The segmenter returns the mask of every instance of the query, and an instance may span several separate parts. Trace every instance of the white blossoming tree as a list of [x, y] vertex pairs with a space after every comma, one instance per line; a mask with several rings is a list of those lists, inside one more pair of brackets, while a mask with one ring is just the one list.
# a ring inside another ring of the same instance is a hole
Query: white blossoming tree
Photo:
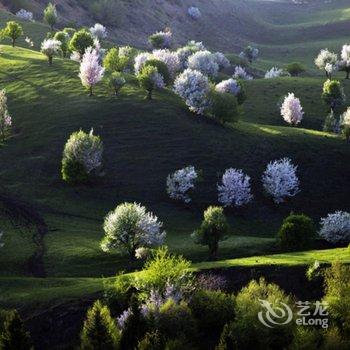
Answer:
[[207, 76], [212, 77], [216, 77], [218, 73], [219, 69], [219, 66], [216, 59], [216, 56], [209, 51], [205, 50], [207, 51], [199, 51], [190, 56], [188, 60], [188, 67], [193, 70], [196, 70]]
[[343, 113], [341, 117], [340, 124], [342, 131], [347, 141], [349, 142], [350, 138], [350, 107], [348, 107], [348, 109]]
[[247, 73], [245, 69], [241, 66], [236, 66], [234, 71], [233, 78], [237, 79], [246, 80], [252, 80], [253, 78], [252, 76]]
[[327, 77], [330, 78], [329, 74], [333, 70], [336, 65], [338, 60], [338, 55], [332, 52], [331, 52], [327, 49], [322, 49], [319, 54], [316, 58], [315, 60], [315, 64], [318, 69], [326, 71], [325, 72]]
[[83, 86], [89, 89], [89, 95], [92, 96], [93, 94], [93, 86], [102, 80], [104, 73], [104, 69], [101, 65], [99, 60], [99, 56], [96, 50], [89, 46], [86, 50], [83, 56], [80, 66], [80, 72], [79, 76], [81, 80]]
[[163, 62], [167, 67], [170, 75], [173, 80], [180, 69], [181, 67], [179, 58], [176, 52], [172, 52], [167, 49], [160, 49], [158, 50], [154, 50], [152, 54], [154, 58], [158, 60]]
[[20, 9], [16, 14], [16, 18], [17, 17], [23, 20], [29, 21], [33, 21], [33, 13], [24, 9]]
[[234, 95], [237, 99], [237, 103], [241, 104], [245, 101], [246, 97], [245, 92], [243, 88], [241, 83], [237, 80], [230, 78], [231, 79], [224, 80], [215, 86], [215, 90], [218, 92], [224, 93], [228, 93]]
[[105, 39], [107, 36], [107, 32], [106, 27], [105, 27], [101, 24], [97, 23], [92, 27], [90, 28], [90, 32], [93, 37], [99, 40]]
[[198, 7], [192, 6], [190, 8], [189, 6], [187, 13], [188, 11], [188, 15], [194, 20], [198, 20], [201, 16], [201, 13]]
[[251, 46], [247, 46], [240, 54], [240, 58], [248, 60], [251, 63], [258, 58], [259, 52], [260, 51], [256, 48]]
[[45, 55], [47, 56], [49, 65], [51, 66], [53, 61], [53, 57], [54, 55], [58, 55], [61, 49], [61, 42], [57, 40], [53, 39], [47, 39], [43, 41], [41, 45], [41, 52]]
[[332, 243], [346, 243], [346, 244], [350, 243], [350, 213], [342, 211], [336, 211], [335, 213], [329, 214], [326, 218], [322, 218], [320, 223], [321, 227], [319, 234], [322, 238]]
[[272, 67], [269, 71], [267, 71], [265, 75], [265, 79], [271, 79], [289, 75], [290, 74], [286, 72], [282, 69], [276, 67]]
[[148, 40], [154, 49], [163, 49], [170, 48], [172, 44], [172, 33], [170, 29], [164, 31], [160, 31], [149, 36]]
[[277, 204], [284, 202], [286, 198], [293, 197], [300, 192], [299, 187], [299, 180], [296, 173], [297, 169], [297, 166], [294, 166], [289, 158], [284, 158], [269, 163], [262, 177], [263, 186], [267, 194], [271, 196], [274, 202]]
[[345, 71], [346, 73], [346, 79], [349, 79], [350, 71], [350, 45], [348, 44], [344, 44], [346, 45], [343, 45], [341, 53], [341, 59], [339, 63], [338, 61], [338, 69], [341, 71]]
[[136, 75], [140, 72], [144, 65], [147, 61], [153, 58], [152, 54], [145, 52], [144, 52], [135, 56], [134, 61], [134, 71]]
[[219, 52], [216, 52], [213, 54], [217, 64], [218, 64], [220, 70], [230, 67], [230, 62], [223, 53]]
[[7, 101], [6, 90], [4, 89], [0, 91], [0, 136], [2, 141], [4, 141], [9, 132], [12, 125], [12, 119], [8, 111], [7, 106]]
[[222, 177], [222, 184], [218, 184], [218, 199], [221, 204], [225, 207], [232, 206], [239, 207], [243, 206], [247, 204], [253, 199], [253, 195], [251, 194], [250, 177], [244, 173], [241, 169], [230, 168], [226, 170]]
[[182, 169], [180, 169], [171, 174], [168, 175], [166, 183], [167, 187], [166, 189], [169, 196], [172, 199], [184, 202], [185, 203], [190, 203], [191, 201], [190, 192], [194, 190], [196, 182], [198, 179], [198, 173], [193, 166], [189, 166]]
[[62, 176], [63, 180], [71, 184], [84, 183], [88, 182], [93, 175], [100, 175], [100, 171], [102, 167], [103, 144], [102, 143], [101, 138], [93, 134], [93, 130], [88, 134], [81, 130], [77, 132], [72, 133], [64, 148], [62, 163]]
[[209, 81], [207, 77], [197, 70], [187, 69], [177, 77], [174, 84], [174, 89], [175, 93], [179, 95], [183, 99], [190, 110], [198, 114], [202, 114], [208, 105], [208, 96], [210, 89]]
[[101, 243], [101, 247], [103, 251], [108, 252], [115, 249], [127, 251], [131, 259], [134, 259], [136, 250], [141, 247], [154, 247], [163, 244], [166, 234], [162, 229], [163, 225], [153, 213], [147, 211], [145, 207], [135, 203], [124, 203], [117, 206], [115, 210], [111, 211], [105, 218], [103, 226], [105, 236]]
[[295, 97], [294, 93], [289, 93], [284, 99], [284, 100], [281, 107], [281, 114], [284, 120], [288, 123], [294, 126], [298, 124], [302, 121], [304, 113], [299, 99]]

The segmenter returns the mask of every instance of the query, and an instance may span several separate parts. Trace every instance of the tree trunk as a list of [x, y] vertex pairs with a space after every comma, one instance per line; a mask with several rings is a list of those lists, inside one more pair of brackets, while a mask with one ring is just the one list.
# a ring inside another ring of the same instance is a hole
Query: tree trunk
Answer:
[[147, 94], [147, 98], [148, 100], [152, 100], [152, 90], [149, 90]]
[[350, 70], [347, 70], [346, 75], [346, 79], [349, 79], [350, 71]]
[[216, 242], [214, 243], [209, 245], [210, 257], [211, 260], [217, 260], [218, 244], [218, 242]]
[[89, 95], [90, 97], [93, 96], [93, 88], [91, 85], [89, 88]]
[[12, 39], [12, 47], [15, 47], [15, 39]]
[[51, 55], [48, 59], [49, 66], [52, 66], [53, 58]]

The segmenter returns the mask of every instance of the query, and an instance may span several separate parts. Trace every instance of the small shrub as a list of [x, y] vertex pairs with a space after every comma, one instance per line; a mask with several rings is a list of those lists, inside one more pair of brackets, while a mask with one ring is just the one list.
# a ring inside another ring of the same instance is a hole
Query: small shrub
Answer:
[[316, 236], [316, 230], [312, 219], [307, 216], [303, 214], [295, 214], [291, 213], [288, 217], [284, 219], [282, 225], [279, 230], [278, 233], [279, 244], [284, 248], [289, 249], [299, 249], [308, 248], [313, 240]]
[[331, 110], [335, 111], [342, 106], [345, 102], [345, 96], [344, 91], [339, 81], [335, 80], [328, 80], [324, 83], [323, 87], [322, 98], [325, 103], [329, 106]]
[[187, 13], [188, 11], [188, 15], [194, 20], [198, 20], [201, 16], [201, 13], [198, 7], [191, 6], [190, 8], [189, 6]]
[[108, 81], [110, 88], [114, 90], [116, 96], [117, 96], [119, 92], [126, 83], [126, 81], [121, 72], [114, 72], [109, 76]]
[[216, 259], [217, 257], [219, 242], [226, 239], [229, 230], [229, 226], [226, 218], [223, 212], [223, 208], [211, 206], [204, 213], [204, 219], [199, 229], [194, 232], [192, 236], [197, 244], [206, 245], [210, 248], [209, 249], [210, 255], [212, 259]]
[[302, 73], [306, 71], [305, 67], [300, 63], [296, 62], [292, 62], [294, 63], [291, 63], [286, 66], [286, 70], [291, 76], [296, 77], [298, 76]]
[[172, 43], [172, 32], [169, 30], [165, 31], [161, 31], [151, 35], [148, 39], [149, 43], [151, 44], [153, 48], [158, 49], [170, 48]]

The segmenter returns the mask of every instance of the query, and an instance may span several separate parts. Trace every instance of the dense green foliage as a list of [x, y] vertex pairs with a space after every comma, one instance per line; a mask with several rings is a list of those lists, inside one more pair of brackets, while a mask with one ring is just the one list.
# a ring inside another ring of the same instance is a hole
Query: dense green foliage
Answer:
[[60, 32], [56, 32], [54, 36], [54, 39], [59, 41], [61, 42], [61, 46], [62, 54], [64, 58], [66, 57], [69, 49], [69, 35], [67, 32], [63, 31], [58, 31]]
[[114, 350], [119, 349], [120, 334], [118, 329], [113, 318], [111, 317], [109, 309], [101, 303], [98, 299], [88, 311], [81, 335], [81, 350]]
[[149, 59], [151, 60], [147, 60], [143, 66], [144, 67], [151, 66], [157, 68], [157, 72], [162, 75], [165, 84], [167, 85], [171, 83], [171, 79], [169, 71], [167, 65], [163, 62], [159, 60], [155, 59]]
[[296, 214], [292, 213], [284, 219], [282, 224], [278, 232], [279, 244], [285, 249], [307, 249], [310, 245], [312, 241], [316, 236], [316, 230], [313, 222], [311, 218], [305, 215], [301, 214]]
[[7, 21], [6, 27], [1, 31], [1, 35], [6, 37], [10, 38], [12, 42], [12, 46], [15, 47], [16, 40], [22, 35], [23, 35], [23, 31], [22, 26], [18, 23], [14, 21], [9, 21], [8, 23]]
[[52, 31], [56, 22], [57, 24], [58, 18], [56, 10], [56, 6], [53, 3], [49, 3], [47, 7], [45, 8], [44, 13], [44, 20], [50, 27]]
[[138, 82], [139, 80], [140, 87], [147, 91], [147, 99], [151, 100], [153, 91], [155, 88], [155, 84], [154, 77], [158, 72], [157, 68], [153, 66], [146, 66], [142, 68], [140, 72], [137, 76]]
[[210, 94], [210, 106], [209, 110], [211, 115], [216, 119], [222, 123], [230, 123], [237, 122], [239, 118], [240, 114], [240, 110], [238, 105], [237, 98], [231, 94], [227, 93], [223, 93], [212, 90]]
[[105, 69], [111, 72], [122, 72], [126, 67], [129, 61], [129, 58], [125, 56], [120, 56], [119, 53], [119, 49], [117, 48], [111, 48], [107, 53], [103, 61], [103, 65]]
[[70, 39], [69, 47], [71, 51], [75, 51], [79, 53], [81, 55], [83, 55], [85, 51], [88, 47], [93, 47], [94, 43], [94, 41], [92, 35], [87, 30], [83, 29], [79, 30], [80, 31], [75, 32], [71, 40]]
[[287, 65], [286, 66], [286, 70], [292, 77], [298, 76], [302, 73], [306, 71], [306, 70], [305, 66], [298, 62], [294, 62]]

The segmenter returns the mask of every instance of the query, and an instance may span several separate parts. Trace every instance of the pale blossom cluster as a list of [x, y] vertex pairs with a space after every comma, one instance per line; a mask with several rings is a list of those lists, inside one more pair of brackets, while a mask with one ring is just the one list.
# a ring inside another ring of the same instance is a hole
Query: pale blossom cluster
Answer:
[[189, 6], [187, 13], [188, 11], [188, 14], [192, 19], [197, 20], [201, 17], [201, 12], [198, 7], [192, 6], [190, 8]]
[[237, 96], [241, 91], [241, 87], [237, 80], [230, 78], [230, 79], [222, 81], [215, 86], [215, 90], [222, 93], [229, 93], [235, 95], [233, 96]]
[[348, 66], [350, 66], [350, 45], [348, 44], [344, 44], [346, 45], [343, 45], [341, 53], [341, 60]]
[[166, 48], [170, 48], [172, 44], [172, 33], [170, 30], [166, 30], [164, 31], [160, 31], [150, 36], [149, 41], [152, 44], [154, 48], [161, 48], [165, 49]]
[[164, 77], [158, 72], [154, 72], [151, 77], [153, 83], [155, 88], [157, 89], [161, 89], [165, 88], [165, 86]]
[[154, 50], [152, 53], [153, 57], [158, 60], [161, 61], [167, 66], [169, 73], [172, 78], [175, 78], [177, 72], [180, 70], [181, 66], [179, 58], [176, 52], [171, 52], [170, 50], [166, 49], [161, 49], [157, 50]]
[[34, 43], [31, 38], [27, 37], [26, 36], [25, 41], [28, 45], [29, 47], [33, 47], [34, 45]]
[[182, 201], [185, 203], [191, 202], [190, 191], [195, 188], [195, 184], [198, 178], [198, 174], [196, 170], [193, 166], [189, 166], [182, 169], [176, 171], [172, 174], [168, 175], [166, 183], [167, 187], [166, 189], [168, 194], [171, 199]]
[[123, 311], [123, 313], [118, 317], [117, 318], [117, 323], [118, 327], [120, 330], [124, 330], [126, 323], [128, 319], [132, 314], [132, 311], [130, 307], [127, 310]]
[[292, 125], [296, 125], [300, 123], [302, 121], [304, 113], [299, 98], [295, 97], [294, 93], [289, 93], [285, 98], [282, 104], [281, 109], [281, 114], [284, 120], [288, 123]]
[[319, 232], [320, 236], [326, 240], [332, 243], [350, 243], [350, 213], [343, 211], [336, 211], [335, 213], [329, 214], [326, 218], [322, 218], [320, 224], [321, 224], [321, 228]]
[[144, 64], [153, 57], [152, 54], [151, 54], [147, 52], [143, 52], [139, 54], [134, 58], [134, 71], [136, 75], [140, 73], [141, 69], [142, 69]]
[[106, 27], [102, 26], [104, 25], [97, 23], [92, 27], [90, 28], [90, 32], [93, 37], [99, 39], [105, 39], [107, 36], [107, 32]]
[[225, 207], [232, 206], [240, 207], [249, 203], [253, 199], [253, 195], [251, 194], [250, 177], [243, 173], [242, 169], [235, 169], [231, 168], [226, 170], [222, 177], [222, 184], [218, 184], [218, 199], [221, 204]]
[[190, 69], [187, 69], [177, 77], [174, 84], [174, 90], [176, 94], [183, 98], [186, 104], [190, 110], [198, 114], [202, 114], [208, 105], [208, 96], [210, 88], [208, 77], [204, 75], [199, 71]]
[[250, 62], [252, 62], [257, 59], [257, 58], [259, 54], [259, 49], [256, 48], [251, 46], [247, 46], [239, 55], [239, 56], [241, 59], [245, 59], [249, 61]]
[[341, 125], [344, 126], [350, 127], [350, 107], [348, 107], [346, 111], [342, 114], [341, 119]]
[[17, 17], [23, 20], [29, 21], [33, 21], [33, 13], [24, 9], [20, 9], [16, 14], [16, 18]]
[[262, 179], [263, 186], [267, 194], [271, 196], [274, 202], [278, 204], [284, 202], [286, 198], [290, 197], [294, 197], [299, 191], [299, 180], [296, 173], [297, 169], [297, 166], [294, 166], [289, 158], [285, 158], [273, 161], [268, 164], [266, 169], [263, 174]]
[[328, 75], [328, 71], [333, 71], [335, 66], [336, 66], [338, 59], [338, 55], [332, 52], [331, 52], [327, 49], [322, 49], [318, 55], [315, 60], [315, 64], [319, 70], [325, 70]]
[[80, 63], [82, 58], [82, 57], [79, 52], [75, 51], [73, 51], [70, 56], [70, 60]]
[[205, 51], [206, 49], [202, 42], [189, 41], [185, 47], [180, 48], [176, 51], [178, 58], [180, 62], [181, 69], [184, 69], [188, 68], [188, 58], [193, 54], [196, 52], [201, 51]]
[[207, 76], [212, 77], [218, 76], [217, 75], [219, 70], [219, 66], [217, 62], [216, 56], [206, 49], [205, 51], [199, 51], [190, 56], [188, 60], [188, 68], [199, 71], [200, 72]]
[[41, 47], [41, 52], [48, 57], [49, 61], [50, 65], [51, 64], [53, 56], [58, 54], [60, 51], [61, 46], [61, 42], [57, 40], [53, 39], [46, 39], [42, 42]]
[[104, 73], [104, 69], [101, 65], [99, 59], [99, 55], [97, 51], [91, 47], [86, 49], [86, 50], [83, 56], [80, 66], [80, 71], [79, 76], [81, 80], [83, 86], [90, 89], [90, 94], [92, 94], [92, 87], [102, 80]]
[[8, 132], [12, 125], [12, 119], [8, 111], [7, 105], [7, 101], [6, 90], [4, 90], [6, 89], [0, 90], [0, 135], [3, 141], [5, 137], [7, 132]]
[[283, 69], [277, 67], [273, 67], [268, 71], [267, 71], [265, 75], [265, 79], [270, 79], [288, 75]]
[[135, 258], [139, 260], [144, 260], [148, 257], [150, 253], [150, 249], [145, 247], [140, 247], [135, 250]]
[[125, 248], [134, 256], [137, 248], [158, 246], [163, 244], [167, 232], [161, 230], [163, 225], [153, 213], [147, 211], [145, 207], [135, 203], [125, 203], [118, 206], [106, 216], [103, 227], [105, 232], [105, 237], [101, 243], [101, 249], [107, 252], [112, 249]]
[[99, 137], [93, 134], [93, 128], [90, 132], [89, 135], [81, 130], [78, 132], [72, 134], [68, 140], [65, 146], [63, 155], [64, 159], [68, 159], [83, 165], [86, 172], [88, 174], [101, 168], [102, 164], [103, 146], [102, 142]]
[[227, 68], [230, 66], [230, 62], [223, 53], [219, 52], [216, 52], [212, 55], [214, 55], [216, 62], [218, 65], [220, 70]]
[[233, 78], [237, 79], [246, 80], [252, 80], [253, 78], [252, 76], [247, 73], [245, 69], [241, 66], [236, 66], [234, 71]]

